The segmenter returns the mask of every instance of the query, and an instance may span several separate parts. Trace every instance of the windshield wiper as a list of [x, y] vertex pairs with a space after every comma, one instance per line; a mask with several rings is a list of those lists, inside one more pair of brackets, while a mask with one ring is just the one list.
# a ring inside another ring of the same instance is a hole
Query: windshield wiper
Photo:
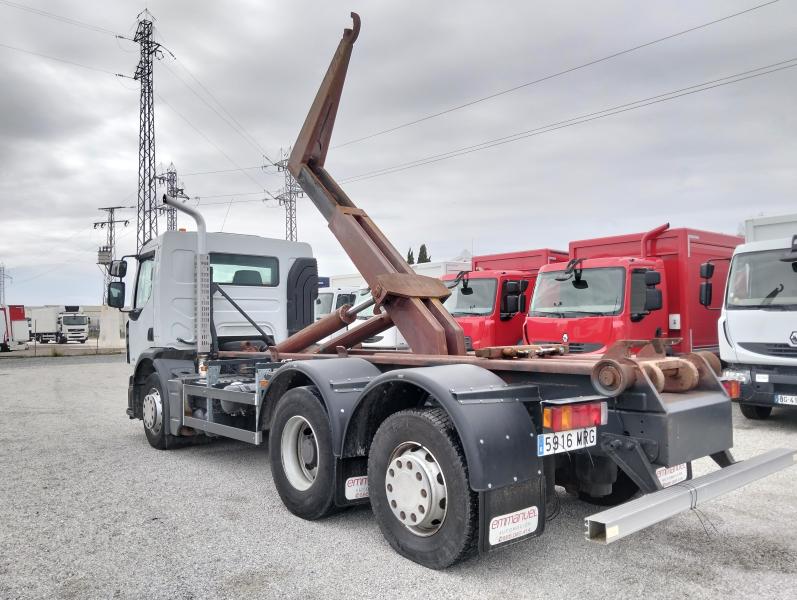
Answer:
[[785, 288], [782, 282], [770, 292], [765, 297], [762, 302], [762, 306], [770, 306], [774, 298], [782, 292]]
[[566, 318], [565, 313], [557, 311], [532, 311], [529, 316], [536, 317], [547, 317]]
[[606, 316], [606, 313], [594, 311], [584, 311], [572, 310], [568, 310], [567, 313], [574, 314], [590, 316]]

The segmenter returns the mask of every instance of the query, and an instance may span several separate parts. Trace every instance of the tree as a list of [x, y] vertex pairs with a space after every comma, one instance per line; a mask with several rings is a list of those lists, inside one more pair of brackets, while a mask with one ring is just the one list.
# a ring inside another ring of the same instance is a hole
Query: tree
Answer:
[[408, 264], [411, 265], [415, 264], [415, 260], [414, 255], [412, 248], [411, 247], [408, 251], [407, 256], [407, 260], [406, 258]]
[[431, 262], [431, 257], [428, 253], [427, 248], [425, 244], [421, 244], [419, 249], [418, 260], [417, 259], [418, 264]]

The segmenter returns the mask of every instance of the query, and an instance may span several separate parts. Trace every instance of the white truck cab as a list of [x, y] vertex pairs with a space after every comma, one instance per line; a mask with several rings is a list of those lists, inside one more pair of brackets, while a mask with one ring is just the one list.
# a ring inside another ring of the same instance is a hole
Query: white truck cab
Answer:
[[[752, 219], [746, 222], [746, 243], [738, 246], [734, 252], [729, 271], [725, 297], [718, 325], [720, 356], [725, 366], [723, 374], [725, 378], [739, 382], [739, 401], [742, 412], [747, 418], [762, 419], [769, 416], [774, 406], [797, 406], [797, 215], [776, 218]], [[795, 235], [784, 238], [767, 239], [772, 235], [785, 235], [784, 226]]]
[[[212, 324], [220, 347], [231, 346], [246, 340], [257, 340], [261, 345], [280, 341], [307, 324], [305, 318], [297, 322], [294, 308], [309, 292], [296, 286], [301, 283], [291, 274], [296, 264], [302, 265], [313, 258], [308, 244], [241, 234], [211, 233], [206, 235], [212, 282], [222, 287], [230, 299], [217, 292], [213, 295]], [[138, 266], [132, 293], [132, 308], [129, 313], [128, 338], [129, 362], [135, 363], [142, 354], [156, 348], [190, 351], [194, 349], [195, 280], [194, 273], [197, 243], [196, 232], [169, 231], [144, 245], [137, 258]], [[250, 316], [270, 339], [262, 340], [262, 335], [233, 304]]]

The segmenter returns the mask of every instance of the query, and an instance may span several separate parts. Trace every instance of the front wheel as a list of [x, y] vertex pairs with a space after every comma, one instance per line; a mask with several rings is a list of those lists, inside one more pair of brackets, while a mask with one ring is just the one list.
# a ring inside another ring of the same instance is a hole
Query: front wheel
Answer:
[[329, 418], [315, 386], [304, 386], [291, 389], [279, 399], [273, 416], [269, 434], [269, 456], [272, 474], [277, 491], [288, 510], [295, 515], [308, 520], [320, 519], [335, 512], [334, 495], [335, 474]]
[[142, 412], [145, 434], [150, 445], [154, 448], [163, 450], [177, 446], [178, 437], [169, 434], [168, 398], [161, 387], [160, 379], [156, 373], [152, 373], [146, 379], [143, 386]]
[[760, 406], [740, 403], [739, 407], [742, 415], [748, 419], [755, 420], [762, 420], [768, 418], [772, 411], [772, 406]]
[[478, 496], [470, 489], [466, 459], [454, 427], [444, 410], [436, 408], [404, 410], [388, 417], [377, 430], [371, 445], [368, 463], [369, 494], [373, 511], [384, 537], [399, 554], [428, 568], [443, 569], [467, 558], [476, 552], [478, 540]]

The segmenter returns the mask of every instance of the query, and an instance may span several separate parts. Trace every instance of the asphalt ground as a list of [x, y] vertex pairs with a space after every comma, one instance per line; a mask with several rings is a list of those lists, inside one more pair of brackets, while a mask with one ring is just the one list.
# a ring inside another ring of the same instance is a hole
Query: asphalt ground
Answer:
[[[0, 598], [158, 598], [181, 599], [228, 598], [425, 598], [797, 598], [797, 467], [786, 470], [706, 504], [700, 513], [686, 513], [606, 547], [584, 541], [583, 518], [597, 510], [561, 493], [561, 514], [548, 524], [544, 535], [437, 573], [397, 556], [384, 541], [368, 507], [350, 510], [320, 522], [306, 522], [291, 515], [282, 505], [272, 483], [266, 448], [226, 440], [165, 452], [152, 449], [144, 438], [142, 422], [129, 420], [125, 414], [128, 367], [121, 356], [26, 359], [0, 362]], [[742, 459], [779, 446], [797, 447], [797, 410], [780, 409], [768, 421], [746, 421], [734, 406], [735, 455]], [[698, 475], [714, 468], [709, 460], [694, 463]]]

